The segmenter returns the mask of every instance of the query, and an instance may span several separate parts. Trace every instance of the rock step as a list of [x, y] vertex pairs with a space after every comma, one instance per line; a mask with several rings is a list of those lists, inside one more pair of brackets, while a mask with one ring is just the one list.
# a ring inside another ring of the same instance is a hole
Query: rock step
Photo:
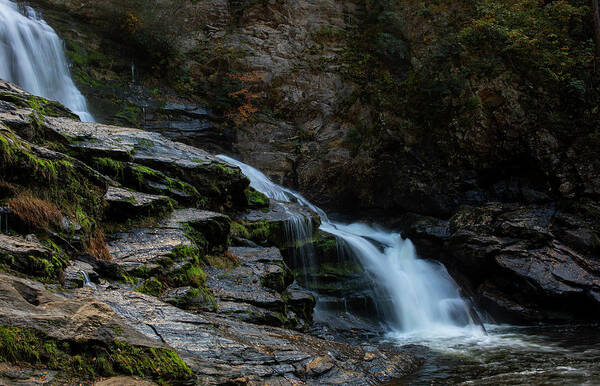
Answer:
[[126, 219], [135, 217], [139, 215], [154, 215], [172, 210], [172, 204], [168, 197], [161, 195], [155, 195], [133, 191], [112, 186], [108, 188], [104, 197], [105, 201], [109, 204], [106, 212], [109, 217], [117, 219]]
[[78, 122], [63, 118], [47, 117], [45, 122], [46, 128], [66, 139], [67, 144], [77, 157], [88, 162], [95, 158], [108, 158], [118, 161], [135, 163], [159, 170], [172, 178], [181, 180], [197, 189], [198, 193], [207, 198], [208, 207], [219, 208], [223, 206], [242, 208], [247, 207], [247, 200], [244, 193], [249, 184], [248, 179], [242, 175], [238, 168], [216, 158], [205, 151], [185, 144], [171, 141], [159, 134], [142, 130], [91, 123]]
[[193, 248], [203, 253], [214, 251], [223, 251], [226, 247], [230, 221], [228, 217], [222, 214], [218, 213], [189, 208], [174, 211], [168, 218], [160, 222], [156, 227], [132, 229], [131, 231], [113, 235], [111, 241], [106, 244], [116, 263], [122, 266], [127, 271], [143, 268], [149, 271], [161, 268], [160, 264], [166, 257], [172, 257], [178, 248]]
[[[313, 235], [320, 225], [320, 219], [317, 214], [307, 208], [294, 203], [288, 203], [271, 200], [267, 211], [259, 210], [252, 210], [234, 217], [238, 227], [233, 229], [234, 233], [233, 236], [243, 239], [248, 239], [260, 245], [265, 246], [275, 245], [281, 249], [287, 257], [290, 248], [294, 248], [299, 245], [313, 242]], [[293, 231], [298, 229], [298, 233]]]

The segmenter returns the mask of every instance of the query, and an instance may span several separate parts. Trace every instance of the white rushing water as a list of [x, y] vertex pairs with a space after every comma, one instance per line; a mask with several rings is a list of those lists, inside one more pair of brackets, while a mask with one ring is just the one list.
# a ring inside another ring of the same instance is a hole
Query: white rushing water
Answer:
[[68, 65], [63, 48], [63, 43], [54, 30], [30, 7], [20, 7], [14, 2], [7, 0], [0, 0], [0, 78], [14, 83], [31, 93], [48, 99], [56, 100], [74, 112], [84, 121], [94, 121], [92, 115], [88, 112], [85, 98], [77, 88], [71, 78]]
[[239, 167], [250, 180], [253, 188], [276, 200], [288, 202], [294, 201], [315, 211], [321, 218], [322, 223], [320, 229], [336, 236], [341, 242], [361, 263], [372, 279], [385, 293], [380, 296], [388, 298], [379, 306], [387, 308], [385, 314], [389, 320], [384, 321], [395, 333], [420, 336], [445, 336], [450, 335], [481, 334], [482, 330], [474, 322], [470, 315], [469, 307], [459, 294], [459, 289], [442, 264], [419, 259], [414, 246], [410, 240], [405, 240], [397, 233], [361, 223], [343, 224], [330, 221], [324, 211], [313, 205], [297, 193], [273, 183], [257, 169], [226, 156], [220, 155], [220, 159]]

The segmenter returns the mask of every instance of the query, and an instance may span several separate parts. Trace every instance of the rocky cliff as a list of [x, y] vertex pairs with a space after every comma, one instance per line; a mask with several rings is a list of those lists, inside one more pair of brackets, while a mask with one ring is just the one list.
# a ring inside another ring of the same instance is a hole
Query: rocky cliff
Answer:
[[268, 173], [275, 181], [297, 188], [320, 205], [365, 217], [376, 215], [415, 238], [423, 255], [444, 261], [475, 300], [498, 319], [530, 320], [588, 318], [587, 308], [597, 311], [599, 165], [594, 153], [598, 146], [598, 83], [586, 1], [541, 3], [494, 0], [424, 4], [410, 1], [178, 1], [175, 5], [157, 0], [145, 8], [108, 1], [85, 3], [57, 0], [39, 2], [67, 42], [77, 78], [90, 97], [97, 98], [102, 120], [140, 126], [190, 144], [237, 152], [242, 159]]
[[294, 205], [275, 202], [248, 187], [248, 181], [238, 169], [197, 148], [171, 141], [157, 133], [96, 123], [82, 123], [58, 103], [30, 95], [12, 84], [1, 81], [0, 90], [0, 322], [0, 383], [67, 384], [86, 382], [117, 375], [138, 377], [112, 381], [144, 384], [139, 378], [170, 384], [355, 383], [365, 384], [398, 378], [417, 369], [418, 361], [404, 352], [367, 343], [353, 345], [339, 341], [322, 339], [307, 333], [313, 322], [314, 297], [295, 283], [289, 261], [279, 251], [286, 248], [283, 232]]

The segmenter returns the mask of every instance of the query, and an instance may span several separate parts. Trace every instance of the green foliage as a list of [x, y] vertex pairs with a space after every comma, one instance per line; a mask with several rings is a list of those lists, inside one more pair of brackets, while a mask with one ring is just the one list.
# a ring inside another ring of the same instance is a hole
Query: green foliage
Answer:
[[7, 182], [26, 187], [38, 198], [53, 203], [63, 212], [69, 214], [80, 222], [86, 232], [91, 231], [96, 220], [102, 216], [103, 210], [103, 184], [95, 171], [66, 157], [43, 158], [37, 149], [7, 130], [0, 130], [0, 178]]
[[[583, 134], [597, 126], [597, 107], [600, 101], [597, 72], [593, 71], [594, 54], [588, 2], [584, 0], [562, 0], [554, 2], [493, 0], [411, 3], [389, 0], [368, 0], [366, 15], [355, 29], [347, 31], [348, 48], [343, 55], [347, 77], [357, 83], [360, 91], [352, 95], [342, 106], [342, 115], [357, 101], [370, 107], [374, 119], [371, 127], [357, 125], [345, 141], [356, 153], [360, 150], [375, 156], [393, 140], [388, 133], [411, 133], [419, 142], [444, 143], [444, 152], [455, 146], [454, 139], [482, 125], [502, 130], [517, 118], [508, 115], [519, 115], [522, 108], [526, 117], [520, 117], [519, 129], [526, 130], [544, 127], [560, 138], [568, 139], [575, 130]], [[422, 30], [413, 31], [414, 25], [423, 25]], [[353, 123], [356, 118], [348, 115], [346, 120]]]

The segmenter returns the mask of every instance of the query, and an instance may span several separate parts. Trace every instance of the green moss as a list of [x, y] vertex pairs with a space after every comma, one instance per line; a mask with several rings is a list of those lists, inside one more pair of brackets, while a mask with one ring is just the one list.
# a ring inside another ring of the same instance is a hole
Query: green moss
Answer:
[[244, 192], [248, 202], [248, 207], [253, 208], [268, 208], [270, 204], [269, 198], [262, 193], [255, 190], [251, 188], [246, 188]]
[[327, 263], [319, 265], [319, 274], [331, 274], [341, 276], [364, 273], [363, 267], [356, 261], [345, 260], [337, 265]]
[[142, 120], [142, 110], [139, 106], [131, 104], [125, 104], [121, 110], [115, 115], [117, 122], [124, 126], [135, 127], [140, 127]]
[[80, 119], [74, 114], [57, 102], [33, 95], [24, 95], [7, 92], [0, 92], [0, 100], [12, 103], [18, 107], [23, 108], [30, 108], [42, 115], [56, 117], [68, 117], [76, 120]]
[[75, 165], [75, 161], [65, 156], [46, 159], [41, 157], [33, 147], [8, 130], [0, 131], [0, 178], [10, 183], [23, 186], [32, 191], [37, 198], [54, 203], [62, 212], [78, 216], [78, 220], [89, 219], [91, 228], [91, 223], [102, 215], [103, 209], [103, 185], [97, 172], [80, 164]]
[[180, 308], [188, 310], [192, 310], [205, 307], [208, 305], [210, 305], [213, 311], [218, 310], [218, 306], [213, 294], [208, 288], [202, 287], [204, 288], [192, 288], [188, 290], [184, 296], [177, 297], [171, 300], [170, 303]]
[[337, 242], [336, 238], [318, 238], [315, 242], [315, 248], [318, 248], [325, 251], [330, 251], [334, 249], [338, 250], [337, 249]]
[[0, 254], [0, 264], [3, 265], [5, 270], [10, 271], [14, 271], [22, 273], [30, 277], [43, 281], [57, 281], [61, 276], [64, 269], [67, 265], [68, 259], [61, 254], [57, 253], [50, 253], [45, 256], [31, 256], [33, 255], [17, 257], [9, 254]]
[[134, 346], [122, 341], [115, 341], [109, 344], [104, 344], [97, 342], [88, 342], [81, 344], [77, 342], [61, 341], [51, 338], [39, 331], [14, 327], [0, 326], [0, 362], [9, 362], [14, 364], [31, 366], [35, 368], [57, 370], [61, 372], [62, 377], [74, 379], [93, 379], [100, 376], [111, 376], [119, 374], [153, 378], [158, 380], [169, 381], [180, 381], [192, 378], [192, 372], [177, 353], [169, 349]]
[[179, 245], [173, 248], [169, 254], [169, 257], [173, 260], [177, 262], [186, 261], [201, 261], [201, 252], [198, 248], [193, 245]]
[[153, 296], [158, 297], [160, 296], [162, 289], [163, 286], [161, 282], [155, 279], [148, 279], [150, 280], [146, 280], [142, 286], [136, 289], [136, 291], [142, 293]]
[[250, 239], [250, 233], [243, 223], [241, 223], [236, 221], [232, 221], [230, 229], [231, 235], [231, 236], [236, 237], [248, 239]]
[[155, 274], [156, 273], [156, 269], [150, 268], [147, 266], [140, 266], [130, 271], [129, 274], [134, 277], [144, 278], [148, 278]]
[[96, 157], [91, 161], [95, 168], [112, 178], [121, 180], [124, 176], [124, 164], [123, 162], [104, 157]]

